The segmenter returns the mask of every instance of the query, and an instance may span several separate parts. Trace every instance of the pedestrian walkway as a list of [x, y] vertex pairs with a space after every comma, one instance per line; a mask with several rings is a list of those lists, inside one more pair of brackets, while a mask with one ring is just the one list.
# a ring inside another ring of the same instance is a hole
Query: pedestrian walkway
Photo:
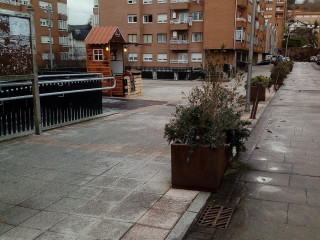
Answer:
[[[181, 91], [187, 92], [200, 82], [171, 82], [164, 86], [157, 86], [163, 91], [154, 96], [158, 100], [165, 88], [167, 94], [164, 99], [153, 104], [144, 104], [119, 114], [45, 132], [42, 136], [30, 136], [0, 143], [0, 239], [45, 239], [81, 239], [85, 240], [96, 239], [164, 239], [191, 205], [197, 213], [200, 209], [192, 205], [201, 195], [197, 191], [171, 190], [170, 147], [163, 137], [164, 126], [168, 121], [176, 103], [181, 102]], [[196, 213], [189, 212], [194, 218]]]
[[249, 151], [240, 156], [241, 165], [246, 169], [240, 180], [237, 184], [232, 196], [226, 204], [236, 208], [233, 217], [227, 230], [218, 230], [193, 232], [189, 234], [187, 239], [243, 240], [273, 240], [277, 239], [288, 240], [299, 240], [304, 239], [313, 240], [320, 239], [320, 120], [320, 86], [319, 67], [312, 63], [296, 63], [284, 86], [279, 90], [253, 130], [252, 135], [247, 143]]

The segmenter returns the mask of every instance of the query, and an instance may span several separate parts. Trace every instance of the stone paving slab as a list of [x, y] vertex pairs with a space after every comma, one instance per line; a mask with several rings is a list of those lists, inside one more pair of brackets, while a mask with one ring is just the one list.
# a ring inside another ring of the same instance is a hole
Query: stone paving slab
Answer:
[[294, 69], [287, 79], [285, 84], [276, 94], [255, 127], [247, 144], [249, 151], [239, 157], [239, 165], [243, 167], [243, 175], [236, 184], [230, 199], [226, 199], [222, 202], [228, 206], [235, 207], [235, 211], [227, 231], [214, 228], [212, 233], [193, 224], [191, 233], [185, 236], [184, 240], [213, 240], [243, 240], [254, 239], [269, 240], [280, 239], [285, 240], [318, 239], [320, 231], [320, 188], [320, 149], [319, 133], [320, 125], [319, 119], [320, 115], [320, 85], [319, 70], [313, 67], [313, 63], [295, 63]]

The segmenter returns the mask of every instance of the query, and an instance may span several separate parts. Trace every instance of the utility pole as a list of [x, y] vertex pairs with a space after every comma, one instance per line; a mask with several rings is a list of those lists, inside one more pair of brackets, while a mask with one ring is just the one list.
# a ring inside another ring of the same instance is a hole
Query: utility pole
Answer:
[[31, 44], [32, 48], [33, 64], [33, 72], [34, 78], [32, 82], [33, 103], [34, 111], [34, 119], [35, 131], [36, 135], [40, 135], [42, 132], [41, 110], [40, 103], [39, 87], [38, 80], [38, 72], [36, 56], [37, 56], [36, 45], [36, 36], [34, 22], [34, 10], [32, 6], [33, 5], [28, 5], [28, 6], [27, 10], [30, 15]]
[[51, 17], [54, 12], [53, 11], [51, 8], [52, 7], [48, 4], [45, 10], [45, 11], [48, 15], [48, 21], [47, 25], [48, 24], [49, 35], [49, 39], [50, 55], [49, 54], [50, 61], [50, 68], [52, 71], [53, 67], [53, 62], [52, 45], [52, 22]]
[[254, 39], [255, 29], [255, 21], [256, 10], [257, 0], [253, 0], [252, 2], [253, 8], [252, 6], [251, 23], [251, 29], [250, 44], [248, 60], [248, 67], [247, 82], [246, 101], [245, 111], [248, 112], [250, 112], [250, 101], [251, 87], [252, 69], [253, 50]]

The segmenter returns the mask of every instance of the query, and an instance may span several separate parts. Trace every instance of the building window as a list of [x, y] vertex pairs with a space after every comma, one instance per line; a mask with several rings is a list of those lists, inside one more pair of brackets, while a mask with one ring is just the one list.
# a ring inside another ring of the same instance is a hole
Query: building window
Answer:
[[158, 0], [158, 3], [167, 3], [167, 0]]
[[202, 42], [202, 33], [192, 33], [192, 42]]
[[128, 23], [137, 23], [137, 15], [128, 15]]
[[68, 37], [66, 36], [59, 36], [59, 44], [63, 46], [68, 46], [69, 41], [68, 43]]
[[67, 21], [63, 20], [58, 20], [59, 28], [59, 30], [67, 30]]
[[[42, 60], [49, 60], [50, 58], [50, 53], [42, 53]], [[52, 55], [52, 59], [55, 59], [55, 56], [53, 52]]]
[[168, 15], [166, 14], [158, 14], [158, 23], [167, 23], [167, 21]]
[[152, 62], [153, 61], [152, 58], [153, 58], [152, 54], [143, 54], [143, 62]]
[[152, 43], [153, 39], [152, 38], [152, 34], [144, 34], [143, 37], [143, 43]]
[[51, 26], [50, 23], [48, 20], [49, 19], [45, 19], [41, 18], [40, 21], [40, 25], [42, 26], [49, 27], [47, 26], [52, 27], [53, 27], [53, 22], [51, 19]]
[[278, 27], [279, 25], [279, 23], [275, 23], [275, 26]]
[[191, 61], [194, 62], [202, 62], [202, 53], [192, 53], [191, 57]]
[[25, 5], [26, 5], [30, 4], [30, 0], [20, 0], [20, 4]]
[[158, 34], [157, 37], [157, 42], [160, 43], [166, 43], [167, 41], [167, 34]]
[[167, 62], [167, 54], [165, 53], [159, 53], [157, 56], [157, 61], [160, 62]]
[[179, 63], [188, 63], [188, 53], [178, 53], [178, 59]]
[[148, 23], [152, 23], [153, 22], [153, 18], [151, 14], [149, 15], [143, 15], [143, 22], [144, 24]]
[[[50, 39], [49, 36], [41, 36], [41, 43], [48, 44], [46, 43], [50, 43]], [[51, 37], [51, 40], [53, 44], [53, 37]]]
[[60, 52], [60, 60], [68, 60], [69, 59], [68, 56], [68, 52]]
[[136, 53], [129, 53], [128, 57], [128, 61], [131, 62], [137, 62], [138, 60], [138, 54]]
[[250, 15], [252, 14], [248, 14], [248, 22], [252, 23], [251, 22], [252, 16]]
[[137, 43], [137, 34], [128, 34], [128, 42], [133, 43]]
[[94, 49], [93, 51], [94, 61], [103, 61], [103, 50], [101, 49]]
[[93, 26], [97, 27], [98, 25], [99, 27], [99, 15], [98, 14], [94, 14], [93, 19]]
[[99, 6], [99, 0], [94, 0], [94, 8], [98, 8]]
[[272, 11], [274, 9], [271, 7], [266, 7], [266, 11]]
[[193, 14], [193, 21], [203, 21], [203, 12], [196, 12], [194, 13]]
[[152, 0], [143, 0], [143, 4], [152, 4]]
[[135, 0], [128, 0], [128, 4], [136, 4], [138, 2]]
[[44, 1], [39, 1], [39, 7], [43, 9], [46, 9], [48, 5], [49, 7], [50, 5], [51, 10], [52, 8], [52, 4]]
[[58, 3], [58, 14], [67, 15], [67, 4], [66, 4], [59, 2]]
[[[42, 53], [42, 60], [50, 60], [50, 53]], [[52, 58], [54, 61], [55, 57], [55, 55], [53, 52], [52, 54]]]

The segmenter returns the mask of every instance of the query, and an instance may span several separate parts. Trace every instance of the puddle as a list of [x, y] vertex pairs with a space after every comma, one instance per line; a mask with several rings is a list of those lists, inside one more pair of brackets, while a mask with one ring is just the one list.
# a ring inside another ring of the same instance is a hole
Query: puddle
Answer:
[[263, 177], [257, 177], [256, 181], [260, 183], [267, 183], [273, 180], [271, 179], [273, 178]]

